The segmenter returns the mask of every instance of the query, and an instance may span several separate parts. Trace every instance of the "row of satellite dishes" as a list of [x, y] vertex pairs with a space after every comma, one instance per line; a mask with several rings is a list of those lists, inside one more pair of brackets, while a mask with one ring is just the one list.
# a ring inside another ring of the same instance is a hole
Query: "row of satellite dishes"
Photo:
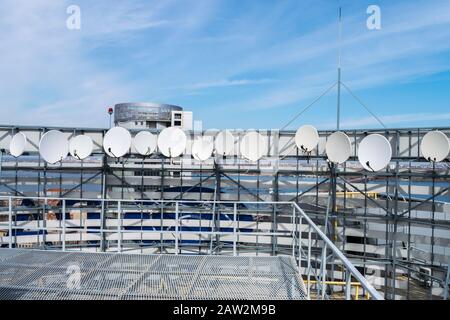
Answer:
[[[155, 152], [157, 148], [164, 156], [172, 158], [177, 157], [184, 153], [187, 143], [187, 136], [179, 127], [169, 127], [162, 130], [157, 136], [147, 131], [141, 131], [133, 138], [127, 129], [120, 127], [112, 127], [105, 135], [103, 141], [103, 149], [109, 157], [119, 158], [128, 153], [132, 144], [139, 155], [148, 156]], [[77, 135], [69, 140], [60, 130], [50, 130], [43, 135], [39, 144], [39, 153], [45, 161], [53, 164], [66, 158], [69, 153], [74, 157], [81, 160], [90, 156], [93, 150], [93, 140], [87, 135]], [[358, 152], [358, 160], [367, 171], [379, 171], [386, 167], [390, 162], [392, 155], [391, 145], [385, 137], [379, 134], [369, 134], [360, 141]], [[212, 137], [206, 136], [197, 137], [194, 141], [192, 147], [192, 156], [199, 161], [204, 161], [211, 157], [214, 151], [216, 155], [226, 156], [231, 154], [234, 150], [235, 138], [230, 130], [225, 130], [218, 133], [213, 141]], [[442, 131], [430, 131], [423, 137], [420, 146], [423, 157], [429, 161], [439, 162], [445, 159], [450, 151], [450, 141]], [[330, 162], [340, 164], [348, 160], [352, 153], [350, 139], [345, 133], [338, 131], [328, 136], [325, 147], [327, 157]], [[255, 131], [249, 131], [242, 137], [240, 145], [241, 156], [250, 161], [257, 161], [268, 153], [268, 146], [263, 136]], [[316, 129], [310, 125], [304, 125], [297, 130], [294, 138], [296, 146], [304, 153], [309, 154], [316, 148], [319, 142], [319, 135]], [[17, 157], [23, 153], [27, 144], [27, 137], [22, 132], [18, 132], [12, 138], [10, 144], [10, 154]]]

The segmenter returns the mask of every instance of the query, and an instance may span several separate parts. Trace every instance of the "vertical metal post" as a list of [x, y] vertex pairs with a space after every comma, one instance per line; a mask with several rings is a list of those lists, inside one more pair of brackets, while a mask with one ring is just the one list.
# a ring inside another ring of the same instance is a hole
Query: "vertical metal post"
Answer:
[[321, 268], [321, 282], [322, 282], [320, 290], [321, 290], [321, 295], [322, 301], [325, 297], [325, 289], [326, 283], [325, 285], [326, 277], [326, 256], [327, 246], [324, 242], [324, 246], [322, 251]]
[[12, 248], [12, 236], [13, 238], [12, 231], [12, 198], [10, 195], [8, 198], [9, 213], [8, 211], [8, 223], [9, 241], [9, 248]]
[[[44, 250], [46, 247], [46, 233], [45, 233], [47, 229], [47, 222], [46, 215], [47, 209], [46, 211], [47, 203], [47, 198], [44, 199], [43, 216], [43, 224], [42, 237]], [[38, 237], [39, 239], [40, 231], [40, 230], [38, 230]]]
[[297, 225], [295, 222], [295, 206], [292, 205], [292, 216], [291, 220], [292, 230], [292, 257], [296, 258], [295, 257], [295, 248], [296, 244], [295, 242], [297, 229]]
[[179, 218], [179, 205], [178, 201], [176, 202], [175, 203], [175, 255], [178, 255], [178, 244], [179, 238], [178, 240], [179, 232], [178, 234]]
[[100, 222], [100, 233], [101, 237], [100, 242], [100, 248], [101, 252], [105, 252], [106, 246], [106, 241], [105, 232], [104, 230], [106, 229], [105, 214], [105, 206], [104, 199], [102, 199], [101, 202]]
[[120, 252], [122, 251], [121, 247], [122, 243], [121, 234], [121, 209], [121, 202], [119, 199], [118, 203], [117, 222], [117, 238], [118, 236], [117, 245], [117, 251]]
[[237, 228], [237, 206], [236, 201], [233, 205], [233, 256], [237, 256], [237, 249], [236, 247], [237, 243], [237, 232], [236, 234]]
[[101, 238], [100, 242], [101, 246], [101, 251], [104, 252], [106, 251], [106, 236], [104, 231], [106, 228], [106, 218], [105, 207], [106, 191], [107, 183], [106, 185], [107, 176], [106, 174], [108, 170], [108, 162], [106, 153], [102, 159], [102, 168], [101, 185], [102, 183], [101, 190], [101, 208], [100, 219]]
[[62, 250], [65, 251], [66, 251], [66, 215], [65, 217], [66, 211], [66, 201], [64, 198], [62, 201], [62, 225], [63, 223], [62, 230]]
[[346, 275], [346, 287], [345, 291], [346, 295], [346, 300], [350, 300], [351, 298], [351, 275], [350, 271], [347, 270]]
[[339, 132], [340, 128], [340, 113], [341, 93], [341, 37], [342, 27], [341, 10], [341, 6], [339, 9], [339, 20], [338, 24], [339, 28], [338, 41], [338, 51], [339, 49], [338, 56], [338, 78], [337, 85], [338, 83], [337, 93], [338, 91], [337, 98], [337, 125], [336, 127]]
[[449, 257], [447, 268], [447, 272], [446, 279], [444, 283], [444, 295], [443, 299], [446, 300], [448, 299], [449, 288], [450, 274], [450, 259]]
[[310, 297], [310, 282], [311, 264], [311, 226], [309, 226], [308, 237], [308, 253], [307, 262], [308, 266], [307, 275], [307, 294], [308, 300]]
[[299, 259], [299, 274], [301, 271], [301, 263], [302, 259], [301, 254], [302, 245], [301, 240], [301, 234], [302, 218], [301, 214], [299, 214], [299, 218], [298, 237], [298, 241]]

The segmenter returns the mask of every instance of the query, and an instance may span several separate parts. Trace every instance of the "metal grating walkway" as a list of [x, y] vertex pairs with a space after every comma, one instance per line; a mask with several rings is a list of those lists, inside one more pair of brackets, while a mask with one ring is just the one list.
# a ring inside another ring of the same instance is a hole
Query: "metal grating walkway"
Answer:
[[[107, 253], [72, 252], [14, 249], [0, 249], [0, 299], [64, 300], [85, 299], [190, 299], [194, 300], [221, 299], [306, 299], [306, 290], [294, 260], [289, 256], [266, 257], [246, 257], [191, 255], [151, 255]], [[70, 274], [73, 270], [81, 272]]]

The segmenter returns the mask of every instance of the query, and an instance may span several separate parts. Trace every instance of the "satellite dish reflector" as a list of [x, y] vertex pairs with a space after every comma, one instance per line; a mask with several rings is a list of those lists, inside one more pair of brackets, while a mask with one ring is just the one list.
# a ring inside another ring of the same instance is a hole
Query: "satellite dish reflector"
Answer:
[[450, 143], [448, 138], [443, 132], [435, 130], [437, 131], [431, 131], [426, 134], [422, 139], [420, 147], [423, 157], [429, 161], [439, 162], [445, 159], [448, 155], [450, 151]]
[[214, 143], [216, 154], [224, 156], [229, 155], [233, 152], [235, 140], [233, 134], [228, 130], [224, 130], [220, 132], [219, 132], [216, 137]]
[[204, 161], [208, 159], [211, 155], [213, 151], [213, 144], [212, 139], [213, 138], [204, 136], [202, 137], [198, 137], [198, 138], [194, 140], [192, 147], [192, 154], [195, 159], [200, 161]]
[[177, 157], [181, 155], [185, 151], [187, 140], [186, 134], [179, 128], [175, 127], [169, 127], [162, 130], [159, 134], [157, 144], [160, 151], [164, 156], [169, 157]]
[[331, 162], [340, 164], [345, 162], [349, 158], [351, 154], [351, 142], [348, 136], [344, 133], [339, 131], [331, 134], [328, 138], [326, 142], [325, 148], [326, 152], [328, 158]]
[[27, 144], [27, 137], [21, 132], [17, 132], [12, 138], [10, 142], [10, 154], [14, 156], [14, 157], [18, 157], [23, 154], [24, 151]]
[[389, 163], [391, 159], [392, 155], [392, 151], [391, 146], [388, 140], [383, 136], [379, 134], [371, 134], [367, 136], [360, 142], [358, 150], [358, 157], [359, 161], [364, 168], [369, 171], [378, 171], [386, 167]]
[[91, 138], [89, 136], [85, 135], [79, 135], [72, 138], [69, 143], [69, 150], [71, 155], [76, 158], [80, 160], [84, 159], [90, 156], [92, 152], [93, 148], [93, 142]]
[[297, 130], [295, 136], [295, 142], [298, 148], [304, 152], [310, 153], [317, 145], [319, 142], [319, 136], [316, 128], [310, 125], [304, 125]]
[[105, 152], [111, 157], [117, 158], [121, 157], [126, 154], [129, 150], [131, 146], [131, 135], [128, 130], [122, 127], [113, 127], [105, 134], [103, 142], [103, 147]]
[[143, 156], [147, 156], [151, 154], [155, 151], [157, 144], [157, 137], [150, 132], [146, 131], [139, 131], [141, 132], [137, 133], [133, 140], [133, 145], [137, 152]]
[[45, 161], [52, 164], [61, 161], [67, 157], [69, 150], [69, 144], [67, 139], [65, 135], [61, 131], [55, 130], [50, 130], [43, 135], [40, 141], [39, 146], [39, 150], [40, 154]]
[[268, 147], [265, 140], [263, 136], [257, 132], [253, 131], [249, 131], [251, 132], [246, 133], [242, 139], [240, 145], [240, 151], [242, 156], [246, 159], [252, 161], [256, 161], [263, 157], [268, 151]]

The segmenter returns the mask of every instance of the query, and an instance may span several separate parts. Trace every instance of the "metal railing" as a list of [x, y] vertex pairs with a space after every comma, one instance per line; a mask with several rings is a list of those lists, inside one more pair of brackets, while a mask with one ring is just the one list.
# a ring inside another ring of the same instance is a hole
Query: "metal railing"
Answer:
[[[24, 235], [38, 248], [56, 248], [64, 251], [71, 250], [73, 242], [77, 248], [81, 248], [81, 243], [92, 243], [99, 251], [112, 251], [121, 252], [133, 249], [136, 241], [140, 241], [137, 246], [150, 243], [161, 247], [161, 252], [179, 254], [190, 247], [199, 247], [204, 254], [226, 254], [237, 256], [246, 250], [273, 255], [288, 254], [295, 258], [298, 264], [299, 272], [306, 284], [308, 299], [314, 294], [317, 299], [327, 299], [332, 297], [327, 293], [337, 282], [327, 266], [337, 266], [342, 274], [341, 280], [345, 282], [345, 299], [351, 299], [352, 286], [356, 288], [355, 299], [359, 297], [359, 287], [362, 287], [363, 295], [379, 300], [383, 298], [377, 291], [325, 234], [317, 224], [294, 202], [228, 201], [164, 200], [93, 199], [79, 198], [36, 197], [9, 196], [0, 198], [4, 204], [0, 211], [0, 230], [3, 230], [2, 244], [12, 248], [20, 244], [20, 237]], [[98, 218], [88, 219], [87, 212], [99, 214]], [[70, 212], [78, 213], [78, 217], [66, 216]], [[25, 215], [25, 219], [18, 219], [20, 215]], [[141, 220], [135, 213], [141, 213]], [[28, 205], [23, 205], [24, 200], [28, 201]], [[241, 219], [246, 216], [252, 220]], [[130, 218], [129, 213], [136, 216]]]

